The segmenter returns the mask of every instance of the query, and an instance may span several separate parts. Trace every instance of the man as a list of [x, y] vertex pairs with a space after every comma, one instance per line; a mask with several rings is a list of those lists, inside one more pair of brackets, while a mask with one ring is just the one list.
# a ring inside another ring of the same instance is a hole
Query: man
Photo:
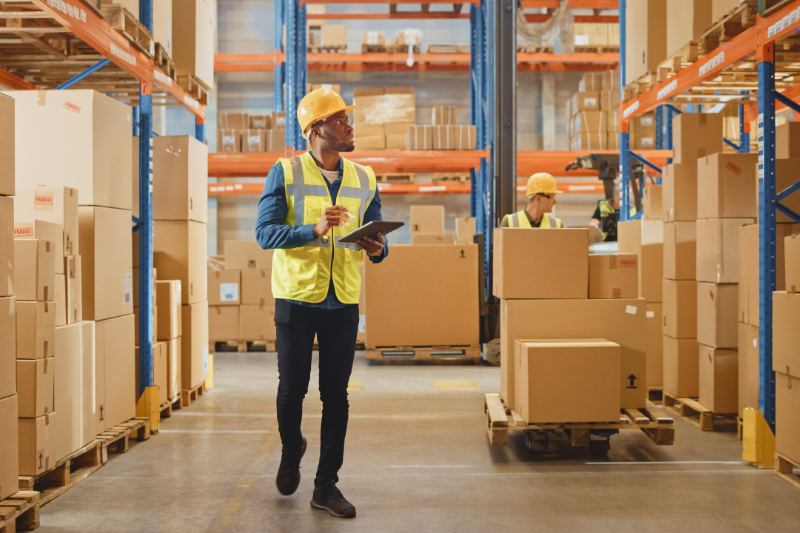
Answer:
[[613, 241], [617, 241], [617, 229], [619, 216], [620, 200], [620, 188], [619, 183], [617, 180], [614, 185], [613, 196], [611, 200], [607, 198], [599, 201], [590, 221], [591, 226], [598, 228], [602, 231], [603, 241], [609, 242]]
[[501, 222], [501, 227], [534, 228], [563, 228], [561, 220], [551, 215], [552, 210], [556, 203], [556, 196], [558, 192], [555, 179], [548, 173], [540, 172], [532, 175], [527, 182], [526, 191], [528, 200], [525, 208], [515, 213], [506, 215]]
[[371, 168], [356, 164], [339, 155], [354, 150], [353, 130], [346, 113], [356, 106], [346, 106], [340, 95], [330, 89], [318, 89], [307, 94], [298, 105], [297, 118], [311, 151], [290, 159], [282, 159], [271, 168], [259, 203], [255, 237], [262, 248], [273, 248], [272, 292], [276, 300], [275, 316], [279, 377], [277, 412], [283, 454], [275, 482], [281, 494], [293, 495], [300, 482], [299, 464], [306, 449], [306, 440], [301, 433], [302, 403], [308, 388], [315, 334], [319, 345], [319, 386], [323, 409], [321, 425], [321, 450], [311, 505], [343, 519], [355, 517], [356, 509], [336, 487], [338, 472], [342, 464], [349, 409], [347, 388], [353, 364], [359, 316], [358, 306], [361, 284], [359, 267], [364, 249], [373, 263], [379, 262], [388, 254], [384, 237], [359, 239], [358, 246], [337, 241], [369, 220], [381, 220], [381, 206], [374, 173]]

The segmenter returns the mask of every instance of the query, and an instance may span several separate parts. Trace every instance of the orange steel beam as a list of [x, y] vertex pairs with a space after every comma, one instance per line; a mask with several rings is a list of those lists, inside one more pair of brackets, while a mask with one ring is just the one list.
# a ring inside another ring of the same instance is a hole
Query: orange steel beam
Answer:
[[26, 90], [37, 89], [38, 87], [24, 79], [17, 76], [9, 72], [4, 69], [0, 69], [0, 83], [12, 89], [19, 90]]
[[649, 111], [704, 81], [714, 77], [726, 68], [755, 53], [757, 48], [785, 37], [796, 31], [800, 26], [800, 18], [795, 11], [800, 5], [800, 0], [796, 0], [782, 9], [765, 18], [759, 18], [756, 24], [745, 30], [681, 71], [630, 101], [622, 103], [621, 121], [623, 130], [627, 131], [627, 121]]
[[[618, 23], [619, 19], [617, 15], [574, 15], [574, 22], [579, 23]], [[552, 14], [525, 14], [526, 22], [537, 23], [545, 22], [551, 18]]]
[[402, 4], [424, 4], [428, 5], [439, 4], [469, 4], [480, 5], [480, 0], [300, 0], [300, 5], [319, 4], [337, 5], [360, 4], [393, 4], [397, 5]]
[[517, 52], [517, 63], [587, 63], [585, 64], [598, 63], [617, 64], [619, 60], [619, 53], [602, 53], [580, 52], [571, 54], [542, 52], [538, 53], [527, 53]]
[[306, 16], [308, 20], [361, 20], [410, 19], [470, 19], [470, 13], [441, 12], [401, 12], [397, 13], [338, 13], [310, 14]]
[[[569, 0], [568, 7], [572, 9], [613, 9], [617, 10], [619, 6], [618, 0]], [[560, 0], [521, 0], [521, 6], [523, 9], [530, 8], [543, 8], [554, 9], [560, 6]]]

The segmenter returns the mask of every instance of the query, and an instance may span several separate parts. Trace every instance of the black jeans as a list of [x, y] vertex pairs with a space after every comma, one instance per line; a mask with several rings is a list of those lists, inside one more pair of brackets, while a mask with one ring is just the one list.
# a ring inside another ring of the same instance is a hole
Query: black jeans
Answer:
[[286, 300], [277, 299], [275, 316], [279, 377], [277, 400], [277, 414], [283, 450], [283, 459], [293, 462], [300, 461], [298, 456], [301, 440], [302, 403], [308, 389], [311, 368], [313, 344], [316, 335], [319, 348], [319, 382], [320, 396], [323, 406], [321, 425], [321, 447], [315, 485], [338, 482], [338, 471], [342, 467], [349, 408], [347, 388], [353, 364], [359, 317], [358, 305], [340, 309], [330, 310], [294, 304]]

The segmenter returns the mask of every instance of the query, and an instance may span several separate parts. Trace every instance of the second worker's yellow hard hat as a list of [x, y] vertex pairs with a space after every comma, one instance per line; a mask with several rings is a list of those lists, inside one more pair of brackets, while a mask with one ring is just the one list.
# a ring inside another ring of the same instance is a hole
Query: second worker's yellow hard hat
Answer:
[[347, 106], [342, 98], [336, 91], [325, 88], [320, 88], [310, 92], [303, 97], [299, 103], [297, 109], [297, 119], [301, 128], [302, 134], [305, 135], [310, 127], [317, 122], [333, 115], [341, 111], [348, 111], [354, 109], [355, 105]]
[[526, 196], [532, 196], [538, 194], [556, 194], [558, 193], [556, 181], [551, 174], [544, 172], [539, 172], [532, 175], [527, 182], [526, 191]]

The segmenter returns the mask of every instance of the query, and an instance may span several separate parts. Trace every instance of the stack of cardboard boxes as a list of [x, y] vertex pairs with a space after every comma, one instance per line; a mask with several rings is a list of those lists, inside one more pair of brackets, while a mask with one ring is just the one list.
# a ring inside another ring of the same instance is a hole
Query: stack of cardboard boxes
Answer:
[[156, 333], [157, 341], [154, 347], [153, 365], [154, 369], [153, 382], [159, 389], [159, 400], [161, 405], [168, 401], [173, 402], [180, 396], [182, 371], [182, 286], [180, 280], [160, 280], [155, 282], [155, 290], [156, 306], [162, 310], [154, 320], [154, 328]]
[[576, 47], [607, 48], [619, 47], [619, 25], [606, 23], [574, 23], [574, 43]]
[[451, 106], [440, 105], [432, 107], [432, 125], [413, 125], [408, 130], [405, 142], [405, 148], [409, 150], [474, 150], [476, 146], [475, 125], [458, 125], [456, 119], [457, 108]]
[[567, 130], [569, 143], [572, 150], [597, 150], [616, 149], [619, 141], [620, 107], [618, 71], [585, 73], [580, 82], [578, 91], [567, 102], [567, 111], [568, 120]]
[[[589, 235], [587, 229], [535, 229], [500, 228], [495, 231], [494, 258], [494, 295], [500, 299], [501, 351], [501, 392], [507, 407], [518, 411], [528, 422], [595, 421], [618, 420], [620, 408], [643, 408], [646, 400], [646, 369], [645, 300], [637, 298], [637, 258], [634, 254], [588, 255]], [[549, 261], [541, 261], [541, 250], [548, 250]], [[582, 387], [563, 387], [562, 383], [580, 383]]]
[[[189, 136], [160, 136], [154, 138], [153, 153], [153, 174], [154, 264], [161, 279], [180, 281], [181, 295], [181, 389], [187, 390], [204, 383], [208, 373], [208, 313], [206, 269], [207, 223], [207, 146]], [[171, 305], [166, 309], [159, 307], [159, 321], [164, 313], [177, 313], [177, 306]], [[177, 324], [178, 316], [170, 316], [170, 323]], [[177, 338], [173, 329], [170, 340]]]
[[361, 150], [380, 150], [384, 149], [399, 150], [405, 149], [407, 133], [415, 121], [416, 105], [414, 92], [412, 87], [399, 87], [356, 88], [354, 92], [354, 104], [357, 106], [354, 111], [354, 129], [356, 149]]
[[224, 112], [222, 116], [221, 124], [218, 130], [217, 152], [260, 152], [283, 153], [285, 148], [285, 116], [283, 112], [262, 113], [258, 114]]

